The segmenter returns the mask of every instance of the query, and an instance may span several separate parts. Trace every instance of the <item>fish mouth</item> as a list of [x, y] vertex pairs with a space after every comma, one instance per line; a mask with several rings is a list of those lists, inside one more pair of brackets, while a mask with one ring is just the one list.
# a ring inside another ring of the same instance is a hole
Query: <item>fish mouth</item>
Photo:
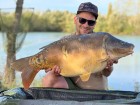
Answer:
[[134, 51], [129, 51], [131, 52], [128, 52], [116, 59], [119, 59], [123, 57], [125, 57], [134, 53]]
[[135, 51], [131, 51], [126, 54], [128, 55], [135, 53], [133, 52]]
[[111, 59], [118, 60], [123, 57], [125, 57], [129, 55], [133, 54], [134, 51], [130, 51], [117, 57], [114, 57]]

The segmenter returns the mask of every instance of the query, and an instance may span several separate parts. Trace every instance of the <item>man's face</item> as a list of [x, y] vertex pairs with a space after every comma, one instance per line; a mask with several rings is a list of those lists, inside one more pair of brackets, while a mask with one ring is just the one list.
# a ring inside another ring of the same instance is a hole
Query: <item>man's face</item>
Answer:
[[96, 19], [95, 18], [91, 13], [87, 12], [83, 12], [79, 13], [76, 17], [75, 15], [74, 22], [76, 26], [76, 34], [87, 34], [92, 32], [95, 26], [96, 22], [95, 23]]

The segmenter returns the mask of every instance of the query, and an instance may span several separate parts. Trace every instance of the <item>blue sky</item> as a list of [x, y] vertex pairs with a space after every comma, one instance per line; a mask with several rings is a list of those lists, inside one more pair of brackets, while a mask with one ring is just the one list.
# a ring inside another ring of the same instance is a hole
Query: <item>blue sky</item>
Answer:
[[[30, 7], [35, 9], [35, 11], [44, 11], [48, 9], [53, 10], [66, 10], [71, 12], [76, 13], [77, 9], [80, 4], [80, 3], [84, 2], [88, 2], [88, 1], [93, 3], [98, 6], [99, 10], [99, 11], [101, 14], [105, 14], [107, 13], [108, 5], [111, 1], [112, 5], [115, 1], [116, 0], [24, 0], [24, 2], [23, 7], [26, 8], [30, 8]], [[16, 0], [0, 0], [0, 8], [14, 8], [16, 4]]]

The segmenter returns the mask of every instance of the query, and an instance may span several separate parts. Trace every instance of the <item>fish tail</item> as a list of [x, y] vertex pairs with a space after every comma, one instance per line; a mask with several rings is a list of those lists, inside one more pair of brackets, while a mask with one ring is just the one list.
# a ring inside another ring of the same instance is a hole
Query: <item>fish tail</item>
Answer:
[[27, 90], [30, 86], [35, 77], [38, 72], [39, 71], [35, 68], [33, 68], [33, 67], [29, 65], [29, 59], [32, 57], [25, 57], [27, 58], [22, 58], [15, 61], [11, 63], [11, 69], [12, 69], [22, 72], [21, 74], [22, 80], [22, 82], [25, 90], [26, 89]]
[[38, 72], [38, 70], [34, 70], [32, 69], [28, 70], [26, 69], [22, 72], [21, 76], [22, 78], [22, 82], [25, 90], [27, 90], [30, 86], [35, 77]]

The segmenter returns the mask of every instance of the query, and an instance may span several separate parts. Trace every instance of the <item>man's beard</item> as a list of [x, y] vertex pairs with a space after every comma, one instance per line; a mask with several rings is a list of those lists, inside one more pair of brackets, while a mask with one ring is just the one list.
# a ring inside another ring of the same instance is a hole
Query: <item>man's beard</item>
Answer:
[[[88, 34], [92, 32], [90, 28], [89, 27], [85, 27], [87, 28], [81, 26], [80, 28], [79, 26], [79, 33], [82, 34], [81, 32], [82, 30], [85, 34]], [[81, 31], [80, 31], [80, 30], [81, 30]]]

